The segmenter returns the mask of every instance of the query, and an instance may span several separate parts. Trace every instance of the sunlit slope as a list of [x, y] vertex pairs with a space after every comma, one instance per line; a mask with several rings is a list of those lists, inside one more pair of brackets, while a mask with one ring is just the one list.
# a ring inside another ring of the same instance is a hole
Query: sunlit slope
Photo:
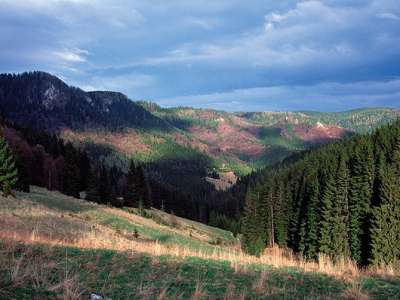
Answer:
[[2, 236], [12, 236], [31, 237], [35, 240], [50, 239], [61, 244], [74, 244], [85, 247], [126, 249], [132, 247], [131, 240], [138, 247], [152, 243], [157, 243], [163, 246], [181, 246], [193, 250], [213, 251], [216, 244], [223, 245], [234, 245], [237, 241], [230, 232], [185, 219], [156, 210], [145, 210], [141, 216], [136, 209], [117, 209], [69, 197], [57, 192], [51, 192], [43, 188], [33, 187], [31, 193], [17, 192], [17, 199], [0, 197], [0, 231]]
[[33, 187], [31, 194], [17, 192], [16, 198], [0, 196], [0, 299], [88, 299], [92, 292], [114, 299], [297, 299], [301, 298], [328, 299], [342, 299], [395, 298], [400, 292], [400, 279], [386, 270], [385, 277], [359, 271], [353, 264], [332, 265], [329, 261], [322, 260], [318, 263], [305, 261], [284, 250], [270, 249], [259, 257], [249, 256], [241, 252], [236, 238], [229, 232], [184, 219], [156, 210], [140, 211], [111, 208], [68, 197], [56, 192], [50, 192], [44, 189]]

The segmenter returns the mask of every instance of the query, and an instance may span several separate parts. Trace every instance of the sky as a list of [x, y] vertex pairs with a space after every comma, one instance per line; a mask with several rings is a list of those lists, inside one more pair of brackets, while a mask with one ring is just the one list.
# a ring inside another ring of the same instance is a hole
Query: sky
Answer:
[[400, 107], [400, 0], [327, 0], [323, 1], [267, 0], [94, 0], [0, 0], [0, 73], [16, 73], [35, 70], [46, 71], [58, 76], [69, 84], [88, 90], [109, 90], [123, 92], [132, 99], [153, 101], [163, 106], [190, 106], [235, 111], [285, 111], [302, 110], [341, 111], [355, 108], [385, 106]]

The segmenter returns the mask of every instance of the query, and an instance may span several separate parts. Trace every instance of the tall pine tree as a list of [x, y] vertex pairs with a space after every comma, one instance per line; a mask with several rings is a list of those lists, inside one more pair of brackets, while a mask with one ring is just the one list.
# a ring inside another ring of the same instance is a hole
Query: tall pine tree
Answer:
[[[349, 224], [349, 232], [351, 256], [357, 263], [363, 263], [367, 259], [370, 240], [369, 235], [370, 233], [368, 229], [370, 225], [371, 208], [374, 173], [374, 162], [372, 149], [370, 140], [363, 137], [363, 140], [359, 140], [355, 150], [351, 164], [352, 164], [352, 176], [350, 181], [349, 202], [350, 217]], [[363, 250], [365, 254], [362, 256]]]
[[266, 243], [266, 229], [263, 225], [263, 221], [260, 215], [260, 192], [253, 192], [249, 190], [246, 195], [244, 216], [243, 217], [242, 230], [243, 238], [242, 240], [244, 249], [249, 253], [255, 255], [259, 255], [264, 250]]
[[349, 257], [350, 252], [349, 243], [348, 233], [349, 215], [348, 194], [349, 190], [349, 171], [347, 166], [345, 154], [342, 154], [340, 158], [336, 179], [336, 191], [335, 200], [333, 204], [333, 218], [331, 226], [332, 226], [332, 237], [331, 235], [332, 253], [334, 258], [341, 257]]
[[333, 174], [329, 174], [325, 182], [324, 192], [322, 197], [321, 218], [319, 229], [319, 251], [330, 256], [334, 254], [331, 242], [332, 238], [332, 223], [334, 222], [333, 211], [333, 206], [336, 193], [336, 189], [334, 179], [332, 175]]
[[126, 186], [124, 194], [124, 205], [130, 207], [137, 207], [139, 203], [139, 191], [137, 181], [137, 169], [133, 160], [130, 161], [129, 169], [127, 175], [127, 179]]
[[398, 244], [400, 240], [400, 137], [397, 136], [395, 140], [394, 150], [392, 155], [391, 164], [386, 166], [383, 171], [381, 169], [380, 172], [382, 177], [380, 181], [379, 200], [380, 205], [376, 207], [373, 212], [373, 225], [371, 230], [372, 240], [372, 262], [375, 264], [383, 263], [390, 264], [400, 263], [400, 248]]
[[62, 177], [62, 186], [63, 192], [67, 195], [72, 196], [78, 198], [81, 196], [79, 195], [80, 189], [80, 173], [78, 161], [79, 158], [76, 150], [71, 143], [67, 143], [65, 147], [65, 154], [64, 159], [65, 159], [63, 172]]
[[13, 189], [16, 185], [18, 181], [18, 175], [13, 156], [8, 145], [1, 132], [0, 133], [0, 188], [4, 196], [7, 196], [11, 194]]
[[318, 235], [317, 231], [318, 227], [317, 225], [318, 223], [317, 210], [319, 198], [319, 183], [316, 171], [313, 171], [308, 187], [307, 196], [307, 211], [305, 225], [305, 234], [304, 249], [303, 253], [306, 257], [311, 258], [317, 258], [318, 242]]

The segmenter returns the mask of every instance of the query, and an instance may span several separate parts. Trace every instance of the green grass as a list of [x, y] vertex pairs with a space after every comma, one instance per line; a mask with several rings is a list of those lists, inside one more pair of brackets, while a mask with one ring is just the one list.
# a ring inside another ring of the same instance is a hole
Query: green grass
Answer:
[[[107, 213], [103, 211], [97, 211], [90, 214], [98, 223], [106, 226], [111, 228], [115, 230], [122, 230], [128, 233], [133, 234], [136, 229], [140, 237], [144, 238], [150, 241], [157, 241], [162, 244], [171, 245], [177, 245], [185, 247], [194, 250], [200, 250], [206, 252], [210, 252], [214, 251], [215, 247], [209, 244], [196, 240], [184, 235], [170, 231], [162, 230], [162, 228], [157, 229], [140, 224], [135, 224], [130, 221], [118, 216], [112, 215]], [[225, 236], [230, 236], [227, 232]]]
[[32, 187], [30, 193], [17, 192], [17, 196], [23, 197], [27, 198], [33, 202], [45, 206], [50, 209], [55, 209], [61, 211], [76, 213], [85, 211], [90, 210], [96, 208], [91, 203], [84, 201], [75, 201], [77, 200], [72, 198], [64, 195], [56, 191], [54, 192], [49, 192], [48, 190], [40, 188]]
[[[137, 216], [134, 220], [128, 219], [114, 213], [113, 212], [118, 210], [104, 210], [105, 206], [101, 206], [96, 204], [66, 196], [58, 192], [50, 192], [45, 189], [36, 187], [32, 187], [30, 193], [17, 192], [17, 197], [26, 199], [32, 202], [25, 206], [30, 207], [37, 205], [44, 206], [46, 209], [68, 215], [72, 215], [76, 220], [94, 223], [102, 225], [117, 231], [123, 231], [129, 234], [133, 234], [136, 229], [140, 237], [149, 241], [157, 241], [162, 244], [169, 245], [179, 245], [194, 250], [200, 250], [206, 252], [210, 252], [214, 251], [215, 247], [209, 243], [218, 239], [224, 244], [232, 244], [237, 242], [232, 233], [218, 228], [208, 226], [201, 223], [181, 218], [175, 217], [179, 223], [179, 227], [177, 228], [170, 224], [170, 214], [156, 210], [147, 210], [148, 219], [138, 216], [138, 213], [132, 215]], [[0, 202], [6, 209], [16, 209], [22, 205], [8, 198]], [[189, 231], [203, 235], [206, 240], [200, 240], [188, 235]], [[51, 217], [47, 216], [38, 218], [36, 215], [33, 219], [39, 221], [45, 221]], [[29, 215], [25, 215], [24, 220], [30, 223], [34, 223]], [[59, 218], [58, 224], [65, 220]], [[153, 222], [150, 227], [146, 221]], [[129, 209], [129, 211], [135, 211], [135, 209]], [[159, 220], [163, 220], [161, 225]]]
[[[355, 290], [355, 296], [369, 295], [370, 299], [400, 299], [400, 277], [380, 277], [361, 273], [360, 278], [352, 278], [356, 283], [356, 288], [352, 288], [352, 283], [339, 278], [298, 268], [275, 268], [265, 265], [234, 265], [227, 261], [209, 260], [195, 257], [157, 256], [130, 251], [120, 252], [112, 250], [91, 249], [87, 250], [62, 246], [31, 245], [19, 244], [15, 247], [10, 247], [11, 242], [7, 240], [0, 240], [0, 299], [54, 299], [66, 295], [68, 291], [83, 292], [82, 298], [87, 299], [90, 292], [97, 292], [113, 299], [157, 299], [162, 293], [168, 299], [191, 299], [200, 286], [201, 299], [239, 299], [243, 292], [246, 299], [344, 299], [347, 290]], [[0, 212], [9, 217], [24, 221], [29, 230], [31, 225], [29, 213], [32, 209], [35, 223], [43, 221], [47, 224], [55, 224], [51, 232], [56, 235], [60, 229], [66, 238], [70, 227], [77, 222], [75, 228], [90, 228], [91, 224], [100, 224], [114, 230], [132, 233], [136, 228], [144, 242], [157, 240], [162, 244], [183, 246], [193, 250], [211, 251], [215, 248], [205, 240], [196, 239], [184, 233], [189, 227], [194, 232], [199, 232], [211, 239], [219, 237], [226, 243], [236, 242], [232, 234], [226, 231], [177, 217], [180, 229], [168, 225], [168, 214], [156, 210], [148, 211], [148, 215], [156, 215], [159, 223], [137, 216], [131, 219], [123, 216], [126, 212], [119, 214], [104, 207], [34, 187], [31, 194], [17, 193], [17, 199], [0, 197]], [[44, 213], [37, 214], [38, 210]]]
[[[41, 274], [43, 283], [48, 284], [36, 285], [28, 279], [16, 287], [12, 285], [6, 266], [1, 267], [0, 295], [11, 298], [20, 299], [51, 299], [59, 295], [60, 291], [52, 292], [50, 286], [65, 280], [65, 273], [72, 277], [77, 275], [76, 282], [80, 290], [84, 290], [86, 295], [92, 292], [100, 293], [112, 299], [142, 299], [148, 296], [154, 300], [164, 289], [169, 299], [175, 299], [180, 296], [184, 299], [189, 299], [194, 293], [198, 283], [201, 287], [202, 293], [213, 299], [223, 299], [229, 287], [238, 297], [244, 291], [247, 299], [260, 299], [267, 296], [273, 299], [280, 299], [284, 297], [288, 299], [302, 298], [306, 297], [310, 298], [339, 296], [346, 287], [344, 283], [329, 277], [315, 274], [308, 274], [293, 270], [283, 270], [265, 269], [268, 274], [264, 291], [258, 294], [252, 288], [253, 283], [259, 278], [261, 269], [255, 267], [245, 272], [238, 273], [225, 262], [216, 262], [193, 258], [179, 260], [166, 256], [155, 259], [145, 255], [128, 254], [102, 250], [95, 251], [56, 247], [51, 249], [42, 246], [38, 246], [30, 250], [43, 266], [52, 262], [55, 266], [51, 271]], [[25, 252], [24, 246], [20, 245], [14, 254], [17, 258]]]
[[[54, 290], [54, 286], [68, 278], [74, 279], [74, 284], [82, 294], [83, 299], [88, 298], [89, 293], [96, 292], [112, 299], [155, 299], [164, 292], [167, 299], [190, 299], [199, 285], [203, 296], [199, 299], [222, 299], [229, 294], [231, 299], [238, 299], [243, 293], [246, 299], [345, 299], [344, 294], [351, 284], [329, 276], [290, 268], [276, 269], [269, 267], [251, 266], [246, 270], [236, 271], [225, 261], [210, 261], [197, 258], [180, 259], [164, 256], [157, 258], [138, 254], [122, 253], [106, 250], [82, 250], [73, 248], [37, 246], [27, 247], [21, 244], [16, 247], [12, 253], [8, 253], [4, 242], [0, 242], [0, 250], [2, 254], [2, 263], [0, 267], [0, 298], [5, 299], [53, 299], [65, 293], [62, 289]], [[400, 292], [400, 279], [371, 278], [361, 279], [361, 293], [369, 294], [372, 299], [398, 299]], [[52, 269], [42, 269], [37, 282], [28, 275], [23, 282], [15, 282], [11, 279], [9, 265], [4, 259], [17, 260], [24, 254], [20, 267], [22, 273], [27, 268], [40, 268], [37, 264], [44, 266], [52, 265]], [[255, 283], [260, 282], [262, 273], [264, 279], [258, 290]]]

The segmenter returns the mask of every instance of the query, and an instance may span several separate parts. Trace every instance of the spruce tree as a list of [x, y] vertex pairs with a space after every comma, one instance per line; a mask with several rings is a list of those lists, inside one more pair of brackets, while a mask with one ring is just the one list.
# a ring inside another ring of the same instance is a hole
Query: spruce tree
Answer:
[[255, 212], [253, 216], [253, 220], [256, 224], [258, 230], [256, 234], [258, 236], [262, 235], [265, 242], [264, 248], [268, 243], [271, 247], [275, 240], [275, 236], [273, 236], [274, 230], [271, 228], [274, 224], [274, 220], [273, 211], [274, 210], [273, 203], [274, 200], [273, 189], [272, 190], [273, 185], [272, 181], [266, 180], [265, 184], [261, 188], [260, 190], [255, 191], [252, 195], [254, 203]]
[[[350, 217], [349, 224], [349, 232], [351, 256], [357, 263], [364, 263], [368, 254], [369, 243], [370, 245], [369, 232], [373, 184], [374, 163], [370, 140], [368, 139], [365, 141], [359, 141], [359, 145], [355, 150], [352, 162], [352, 176], [350, 181], [349, 202]], [[364, 249], [364, 256], [362, 254]]]
[[12, 193], [12, 190], [16, 185], [18, 181], [18, 174], [17, 169], [15, 165], [14, 159], [7, 142], [1, 134], [0, 131], [0, 188], [4, 196], [6, 197]]
[[309, 183], [309, 190], [307, 194], [308, 199], [307, 212], [307, 219], [305, 225], [305, 245], [303, 254], [309, 258], [316, 258], [317, 254], [318, 244], [318, 231], [317, 233], [318, 228], [317, 223], [318, 225], [317, 211], [319, 196], [319, 184], [317, 176], [313, 176]]
[[325, 182], [325, 186], [322, 198], [321, 219], [319, 229], [319, 251], [330, 256], [334, 255], [333, 254], [331, 241], [332, 237], [332, 224], [334, 220], [333, 215], [333, 206], [334, 198], [336, 194], [336, 189], [334, 179], [332, 175], [333, 174], [329, 174], [327, 179]]
[[375, 187], [377, 190], [375, 193], [375, 206], [373, 212], [373, 221], [371, 231], [371, 245], [372, 249], [371, 262], [375, 264], [385, 263], [390, 264], [397, 263], [400, 259], [400, 248], [397, 243], [400, 239], [400, 138], [396, 134], [392, 155], [390, 158], [391, 164], [387, 164], [382, 152], [379, 157], [378, 162], [378, 173]]
[[372, 239], [372, 263], [377, 264], [383, 263], [388, 264], [394, 264], [400, 262], [400, 249], [399, 245], [400, 237], [400, 181], [396, 173], [394, 165], [388, 165], [385, 170], [385, 175], [383, 178], [379, 193], [380, 195], [380, 205], [373, 210], [373, 217], [374, 217], [371, 231]]
[[243, 239], [242, 237], [243, 248], [250, 254], [255, 255], [259, 255], [264, 249], [266, 244], [265, 231], [265, 227], [261, 224], [259, 200], [259, 192], [252, 192], [249, 190], [246, 195], [245, 209], [243, 218], [242, 229]]
[[349, 173], [348, 168], [346, 163], [346, 159], [344, 154], [342, 154], [340, 160], [337, 173], [336, 180], [336, 191], [335, 200], [333, 204], [333, 208], [332, 231], [331, 241], [332, 245], [332, 253], [334, 258], [341, 257], [348, 257], [350, 254], [348, 233], [349, 213], [348, 197], [349, 185]]
[[286, 205], [285, 200], [285, 190], [284, 185], [283, 178], [278, 178], [279, 182], [276, 185], [275, 190], [273, 194], [273, 201], [271, 206], [272, 212], [270, 212], [271, 218], [273, 214], [273, 218], [274, 231], [275, 237], [274, 242], [281, 246], [286, 246], [287, 240], [287, 217], [285, 209]]
[[296, 251], [302, 252], [304, 249], [304, 245], [302, 245], [302, 241], [304, 241], [304, 223], [303, 219], [304, 211], [304, 205], [305, 201], [304, 199], [305, 191], [307, 183], [304, 175], [300, 176], [300, 177], [298, 186], [295, 187], [294, 204], [293, 214], [290, 221], [289, 232], [289, 246]]
[[400, 130], [398, 130], [398, 135], [396, 135], [394, 149], [393, 153], [392, 158], [391, 158], [394, 170], [397, 177], [400, 177]]
[[127, 206], [132, 207], [136, 207], [138, 206], [139, 198], [139, 191], [137, 185], [137, 169], [133, 160], [131, 160], [130, 163], [128, 172], [127, 176], [127, 180], [126, 187], [124, 195], [124, 204]]
[[99, 188], [101, 184], [99, 177], [99, 170], [97, 169], [91, 168], [89, 175], [88, 182], [87, 192], [86, 195], [86, 199], [97, 203], [101, 203]]
[[144, 208], [149, 208], [153, 205], [152, 204], [149, 185], [145, 176], [144, 170], [141, 166], [137, 166], [136, 169], [136, 182], [138, 194], [138, 199], [139, 203], [138, 204]]
[[62, 177], [62, 184], [63, 192], [67, 195], [72, 196], [78, 198], [81, 196], [79, 195], [80, 189], [80, 174], [78, 162], [78, 157], [77, 153], [75, 149], [71, 143], [67, 143], [65, 147], [65, 154], [64, 159], [65, 159], [63, 172]]

